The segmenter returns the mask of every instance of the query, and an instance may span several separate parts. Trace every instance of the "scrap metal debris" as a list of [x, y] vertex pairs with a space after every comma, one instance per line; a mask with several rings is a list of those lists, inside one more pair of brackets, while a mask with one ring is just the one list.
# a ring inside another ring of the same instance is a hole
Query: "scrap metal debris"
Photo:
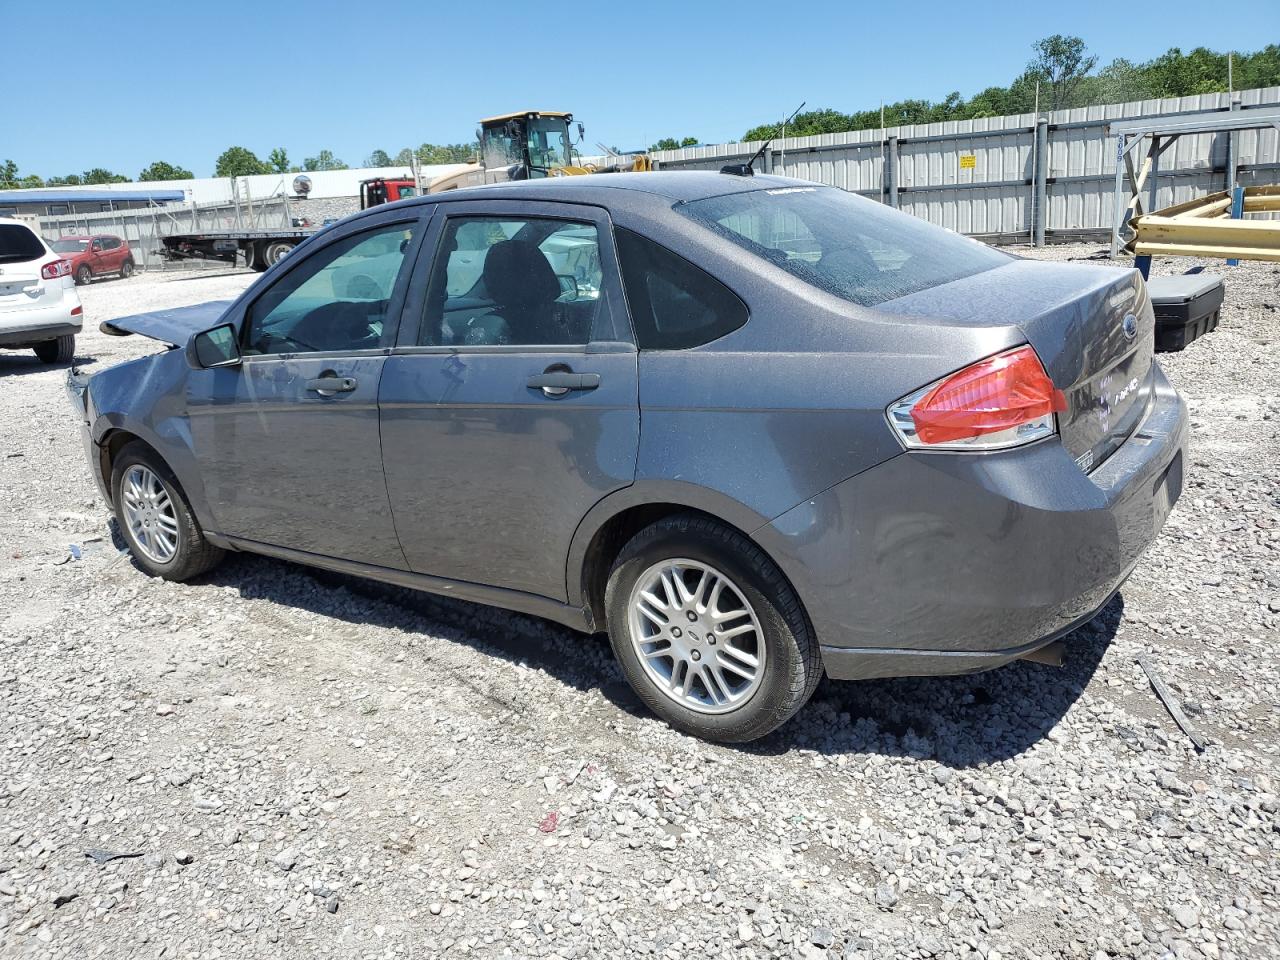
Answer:
[[1203, 753], [1207, 746], [1207, 741], [1193, 729], [1179, 702], [1146, 657], [1138, 656], [1137, 662], [1145, 672], [1154, 690], [1176, 723], [1189, 738], [1197, 752]]
[[85, 855], [100, 865], [118, 859], [137, 858], [143, 855], [141, 852], [117, 852], [95, 849], [86, 851]]

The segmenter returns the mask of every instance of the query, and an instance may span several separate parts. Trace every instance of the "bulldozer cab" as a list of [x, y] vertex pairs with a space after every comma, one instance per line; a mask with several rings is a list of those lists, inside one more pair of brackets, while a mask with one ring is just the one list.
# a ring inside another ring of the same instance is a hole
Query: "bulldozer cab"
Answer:
[[486, 182], [540, 178], [557, 175], [574, 165], [571, 132], [572, 114], [558, 112], [524, 111], [481, 120], [479, 132], [481, 163], [484, 169]]

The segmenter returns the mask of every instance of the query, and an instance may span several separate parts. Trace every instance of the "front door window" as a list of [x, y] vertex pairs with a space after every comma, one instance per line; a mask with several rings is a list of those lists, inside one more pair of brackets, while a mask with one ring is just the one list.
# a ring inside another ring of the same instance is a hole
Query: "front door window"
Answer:
[[251, 306], [245, 325], [244, 355], [376, 350], [389, 344], [388, 307], [412, 238], [415, 225], [400, 223], [354, 235], [313, 254], [277, 282]]

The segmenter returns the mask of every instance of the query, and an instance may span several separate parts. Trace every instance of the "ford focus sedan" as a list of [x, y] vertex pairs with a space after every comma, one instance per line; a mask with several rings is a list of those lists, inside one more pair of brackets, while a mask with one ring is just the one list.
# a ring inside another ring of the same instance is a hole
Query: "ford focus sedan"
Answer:
[[107, 332], [155, 337], [173, 349], [69, 381], [92, 471], [141, 570], [180, 581], [208, 572], [229, 551], [248, 551], [533, 614], [588, 632], [607, 631], [624, 674], [651, 710], [684, 732], [722, 741], [745, 741], [767, 734], [801, 708], [823, 674], [839, 679], [974, 672], [1024, 657], [1089, 620], [1120, 587], [1180, 496], [1187, 410], [1153, 359], [1153, 310], [1136, 270], [1024, 261], [840, 190], [775, 177], [686, 172], [563, 178], [451, 192], [378, 207], [318, 232], [234, 301], [140, 315], [103, 325]]

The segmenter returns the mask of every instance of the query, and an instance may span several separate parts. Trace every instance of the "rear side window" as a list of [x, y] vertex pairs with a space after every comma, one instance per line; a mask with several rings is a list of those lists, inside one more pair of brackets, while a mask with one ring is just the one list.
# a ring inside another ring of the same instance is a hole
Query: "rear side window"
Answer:
[[676, 210], [817, 288], [857, 304], [871, 306], [1005, 265], [1010, 258], [994, 249], [885, 206], [832, 187], [788, 187], [724, 195], [678, 205]]
[[0, 263], [21, 263], [39, 259], [46, 255], [45, 248], [37, 236], [28, 228], [21, 224], [0, 224]]
[[620, 227], [615, 232], [623, 281], [639, 347], [643, 349], [686, 349], [713, 341], [741, 327], [748, 319], [748, 308], [732, 290], [689, 261], [641, 235]]

